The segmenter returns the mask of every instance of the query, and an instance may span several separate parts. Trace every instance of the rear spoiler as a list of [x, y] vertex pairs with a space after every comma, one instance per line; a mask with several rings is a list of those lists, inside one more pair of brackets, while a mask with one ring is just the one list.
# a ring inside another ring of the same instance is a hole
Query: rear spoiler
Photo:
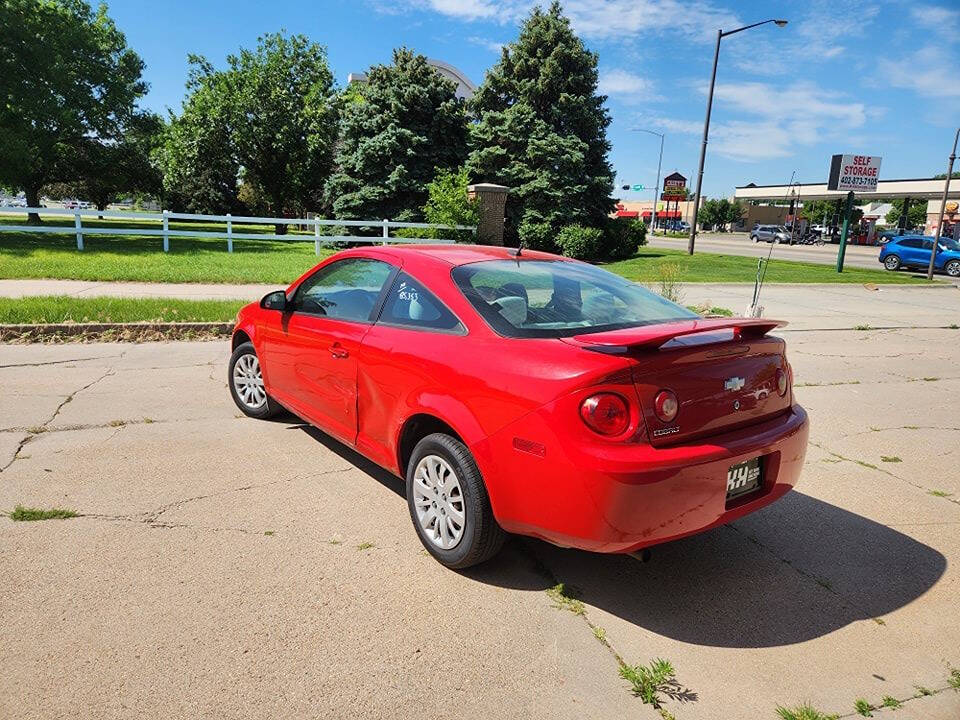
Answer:
[[572, 336], [572, 340], [582, 345], [587, 349], [608, 354], [623, 354], [639, 350], [656, 350], [668, 342], [678, 337], [724, 330], [732, 330], [735, 339], [760, 338], [775, 328], [786, 326], [788, 322], [761, 318], [722, 318], [689, 320], [596, 333]]

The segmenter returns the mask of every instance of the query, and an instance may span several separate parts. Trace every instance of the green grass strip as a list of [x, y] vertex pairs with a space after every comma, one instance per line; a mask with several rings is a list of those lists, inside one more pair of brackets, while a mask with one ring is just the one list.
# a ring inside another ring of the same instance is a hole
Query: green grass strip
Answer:
[[[757, 257], [724, 255], [699, 252], [691, 256], [684, 251], [643, 247], [634, 258], [602, 266], [633, 281], [655, 283], [662, 277], [664, 266], [672, 266], [679, 282], [713, 282], [718, 283], [755, 282], [757, 266]], [[925, 284], [926, 280], [905, 272], [889, 272], [881, 269], [875, 270], [848, 267], [841, 273], [837, 273], [834, 266], [821, 264], [780, 260], [771, 260], [766, 273], [765, 283], [852, 283]]]
[[78, 297], [66, 296], [33, 296], [20, 298], [0, 298], [0, 324], [120, 323], [141, 322], [229, 322], [234, 320], [238, 310], [247, 302], [239, 300], [195, 300], [152, 298]]

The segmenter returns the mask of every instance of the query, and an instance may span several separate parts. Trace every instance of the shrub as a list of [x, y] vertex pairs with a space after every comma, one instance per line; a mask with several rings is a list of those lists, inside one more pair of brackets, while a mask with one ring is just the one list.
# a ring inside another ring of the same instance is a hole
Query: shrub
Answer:
[[[447, 225], [477, 225], [480, 219], [478, 202], [468, 196], [469, 178], [465, 169], [461, 168], [454, 172], [437, 167], [435, 178], [427, 185], [428, 199], [422, 210], [426, 222]], [[469, 231], [433, 229], [417, 229], [423, 236], [439, 239], [450, 239], [463, 242], [474, 241], [474, 235]]]
[[541, 222], [536, 222], [525, 219], [518, 228], [518, 233], [519, 239], [522, 244], [526, 248], [548, 252], [557, 252], [558, 250], [556, 239], [556, 234], [549, 223]]
[[564, 255], [581, 260], [593, 260], [598, 258], [603, 244], [603, 234], [602, 229], [586, 227], [574, 224], [565, 227], [556, 235], [556, 243]]
[[627, 259], [633, 256], [639, 247], [646, 244], [647, 227], [643, 221], [626, 218], [611, 218], [604, 229], [603, 255], [606, 259], [615, 260]]

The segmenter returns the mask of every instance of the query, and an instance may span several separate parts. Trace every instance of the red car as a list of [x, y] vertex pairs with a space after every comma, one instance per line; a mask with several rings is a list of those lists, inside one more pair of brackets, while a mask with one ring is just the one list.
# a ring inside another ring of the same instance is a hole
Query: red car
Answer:
[[794, 402], [784, 340], [766, 334], [782, 323], [764, 319], [705, 319], [601, 268], [544, 253], [485, 246], [375, 246], [336, 253], [283, 290], [241, 309], [233, 337], [228, 383], [237, 406], [247, 415], [265, 418], [283, 407], [349, 445], [379, 465], [405, 478], [409, 511], [424, 547], [444, 565], [460, 569], [486, 560], [498, 551], [507, 532], [530, 535], [558, 545], [623, 554], [724, 524], [775, 501], [795, 485], [804, 460], [808, 431], [807, 413]]

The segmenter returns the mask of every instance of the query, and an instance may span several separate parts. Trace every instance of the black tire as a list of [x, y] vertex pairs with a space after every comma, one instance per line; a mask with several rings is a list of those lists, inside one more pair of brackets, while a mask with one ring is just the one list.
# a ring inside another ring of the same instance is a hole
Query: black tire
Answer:
[[947, 275], [951, 277], [960, 277], [960, 261], [956, 260], [951, 260], [945, 264], [944, 269]]
[[759, 241], [759, 236], [755, 235], [752, 235], [751, 238], [754, 241], [752, 242], [758, 243]]
[[264, 392], [264, 401], [260, 404], [255, 406], [247, 403], [238, 392], [235, 376], [235, 370], [237, 363], [246, 356], [252, 356], [256, 361], [257, 368], [259, 373], [259, 359], [252, 343], [246, 342], [238, 346], [232, 353], [228, 367], [228, 384], [232, 398], [239, 409], [248, 416], [260, 419], [267, 419], [279, 413], [282, 409], [280, 405]]
[[[444, 433], [433, 433], [420, 440], [412, 453], [406, 472], [406, 492], [409, 512], [417, 534], [426, 550], [440, 563], [452, 569], [462, 569], [484, 562], [498, 553], [506, 538], [506, 534], [495, 520], [482, 476], [470, 452], [462, 442]], [[419, 520], [415, 503], [414, 475], [420, 461], [432, 454], [446, 461], [456, 474], [462, 495], [464, 522], [461, 536], [458, 542], [449, 549], [441, 548], [428, 537]]]
[[898, 271], [902, 266], [902, 261], [897, 255], [893, 254], [888, 254], [885, 259], [883, 263], [885, 268], [889, 271]]

